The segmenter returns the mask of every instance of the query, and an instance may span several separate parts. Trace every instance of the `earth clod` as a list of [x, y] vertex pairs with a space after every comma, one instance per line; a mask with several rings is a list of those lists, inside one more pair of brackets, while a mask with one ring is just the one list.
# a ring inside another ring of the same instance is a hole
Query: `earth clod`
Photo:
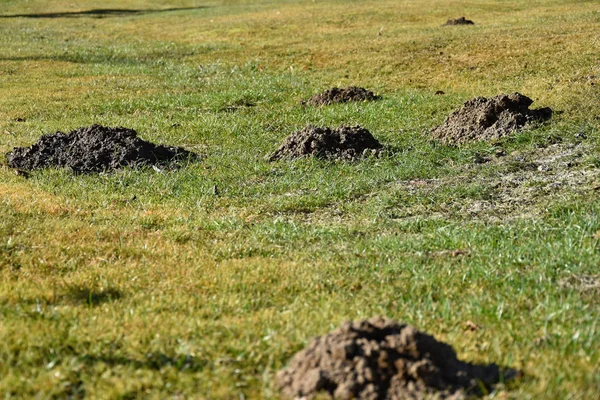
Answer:
[[334, 87], [325, 91], [325, 92], [315, 95], [303, 103], [306, 105], [318, 106], [327, 105], [335, 103], [355, 102], [368, 101], [372, 101], [380, 99], [381, 97], [366, 89], [360, 87], [353, 86], [345, 88], [340, 88]]
[[462, 399], [472, 395], [480, 395], [483, 388], [489, 389], [503, 378], [507, 379], [515, 376], [517, 371], [509, 369], [503, 370], [495, 364], [479, 365], [459, 361], [452, 347], [408, 325], [398, 323], [384, 317], [375, 317], [370, 319], [344, 323], [341, 327], [326, 335], [313, 339], [308, 346], [293, 357], [286, 368], [277, 373], [276, 382], [284, 397], [292, 399], [309, 399], [323, 395], [336, 399], [357, 399], [380, 400], [423, 399], [433, 395], [447, 399]]
[[434, 138], [445, 144], [462, 144], [473, 141], [494, 140], [504, 137], [523, 128], [528, 124], [545, 121], [551, 118], [552, 111], [549, 107], [532, 110], [528, 108], [533, 102], [533, 100], [517, 92], [510, 94], [503, 94], [489, 98], [479, 97], [469, 100], [459, 109], [455, 111], [447, 118], [443, 124], [432, 129], [431, 134]]
[[88, 126], [66, 133], [58, 132], [41, 136], [37, 142], [30, 147], [14, 148], [12, 152], [6, 154], [8, 165], [13, 168], [28, 170], [56, 167], [68, 168], [75, 172], [82, 173], [101, 172], [110, 171], [127, 166], [131, 167], [152, 166], [169, 167], [176, 166], [179, 162], [196, 159], [197, 155], [180, 147], [157, 145], [139, 138], [135, 130], [121, 127], [107, 127], [99, 125]]
[[276, 151], [270, 155], [269, 161], [273, 161], [281, 159], [291, 159], [310, 156], [321, 158], [334, 159], [342, 159], [353, 160], [365, 155], [377, 155], [381, 151], [382, 146], [378, 140], [366, 129], [360, 126], [343, 126], [333, 129], [326, 127], [318, 127], [310, 125], [301, 130], [293, 133], [292, 133]]
[[471, 20], [466, 19], [463, 15], [462, 17], [461, 17], [454, 19], [449, 19], [444, 25], [444, 26], [463, 25], [474, 25], [474, 22]]

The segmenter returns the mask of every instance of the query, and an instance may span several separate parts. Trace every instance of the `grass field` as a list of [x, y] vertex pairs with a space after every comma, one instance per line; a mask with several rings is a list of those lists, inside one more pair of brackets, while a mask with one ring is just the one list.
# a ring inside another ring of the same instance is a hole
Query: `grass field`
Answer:
[[[3, 0], [0, 5], [0, 153], [34, 143], [41, 134], [96, 124], [134, 128], [145, 140], [182, 146], [200, 153], [203, 159], [176, 171], [124, 170], [112, 174], [76, 175], [60, 170], [36, 171], [27, 179], [0, 165], [0, 398], [197, 399], [278, 399], [273, 375], [314, 336], [324, 334], [346, 320], [381, 315], [409, 323], [452, 345], [462, 359], [521, 368], [526, 376], [488, 395], [498, 399], [598, 399], [600, 388], [600, 101], [600, 6], [597, 1], [554, 0], [476, 1], [409, 0], [255, 1], [134, 0], [94, 2]], [[552, 122], [499, 141], [450, 148], [431, 141], [426, 132], [469, 98], [518, 91], [536, 100], [533, 106], [554, 108]], [[265, 158], [289, 134], [308, 125], [361, 124], [390, 149], [388, 156], [347, 163], [307, 159], [269, 163]], [[315, 108], [299, 106], [301, 101], [331, 86], [361, 85], [383, 96], [382, 101]], [[477, 23], [471, 27], [441, 27], [445, 20], [463, 15]], [[482, 165], [473, 161], [484, 155], [492, 160]], [[466, 328], [467, 320], [480, 327], [474, 332]]]

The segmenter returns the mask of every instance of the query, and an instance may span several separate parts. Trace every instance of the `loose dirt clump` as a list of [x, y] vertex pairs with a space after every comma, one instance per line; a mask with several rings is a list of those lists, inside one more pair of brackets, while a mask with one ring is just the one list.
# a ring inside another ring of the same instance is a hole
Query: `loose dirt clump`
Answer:
[[13, 168], [28, 170], [56, 167], [68, 168], [79, 173], [85, 173], [109, 171], [123, 167], [160, 166], [166, 167], [175, 166], [181, 161], [196, 159], [197, 155], [180, 147], [157, 145], [139, 138], [136, 131], [128, 128], [118, 127], [111, 128], [98, 125], [94, 125], [87, 127], [83, 127], [66, 134], [61, 132], [41, 136], [37, 143], [29, 147], [21, 148], [14, 148], [12, 152], [6, 154], [8, 165]]
[[474, 22], [471, 20], [467, 20], [464, 16], [454, 19], [449, 19], [444, 25], [444, 26], [463, 25], [474, 25]]
[[293, 399], [310, 399], [322, 393], [336, 399], [422, 399], [432, 395], [448, 399], [460, 399], [470, 395], [479, 395], [482, 388], [488, 389], [500, 380], [504, 373], [504, 378], [514, 377], [516, 370], [502, 370], [495, 364], [477, 365], [459, 361], [452, 347], [408, 325], [398, 323], [383, 317], [375, 317], [371, 319], [344, 323], [341, 327], [326, 335], [313, 339], [307, 347], [294, 356], [287, 367], [277, 373], [276, 382], [285, 397]]
[[463, 107], [453, 112], [442, 125], [432, 129], [431, 133], [434, 138], [446, 144], [461, 144], [473, 141], [494, 140], [508, 135], [522, 128], [531, 123], [542, 122], [551, 118], [553, 112], [549, 107], [532, 110], [528, 107], [533, 103], [531, 99], [519, 93], [511, 94], [502, 94], [491, 98], [479, 97], [470, 100], [464, 103]]
[[335, 87], [327, 90], [320, 94], [318, 94], [303, 102], [304, 105], [321, 106], [336, 103], [371, 101], [380, 99], [381, 97], [366, 89], [360, 87], [352, 86], [345, 88], [339, 88]]
[[273, 161], [281, 159], [291, 159], [310, 156], [322, 158], [345, 159], [352, 160], [364, 155], [375, 155], [379, 153], [383, 146], [372, 135], [368, 130], [359, 126], [341, 126], [337, 129], [333, 129], [326, 127], [318, 127], [310, 125], [301, 130], [293, 133], [292, 133], [278, 149], [270, 155], [269, 161]]

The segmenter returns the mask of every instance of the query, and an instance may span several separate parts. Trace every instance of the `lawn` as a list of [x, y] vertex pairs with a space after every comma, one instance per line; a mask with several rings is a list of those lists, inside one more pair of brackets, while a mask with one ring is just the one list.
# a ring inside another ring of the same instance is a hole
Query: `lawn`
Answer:
[[[40, 135], [95, 124], [133, 128], [146, 140], [184, 147], [201, 154], [201, 160], [176, 170], [126, 169], [108, 174], [79, 174], [57, 169], [33, 171], [28, 179], [0, 164], [0, 398], [197, 399], [278, 399], [273, 375], [314, 336], [325, 334], [346, 321], [381, 315], [411, 324], [452, 345], [461, 359], [519, 368], [525, 376], [488, 394], [489, 399], [597, 399], [600, 392], [600, 106], [600, 7], [597, 1], [563, 0], [468, 1], [418, 0], [308, 0], [208, 1], [182, 0], [82, 1], [3, 0], [0, 9], [0, 154], [34, 143]], [[516, 91], [533, 98], [535, 107], [552, 107], [553, 120], [498, 141], [447, 147], [431, 140], [428, 131], [469, 98]], [[351, 162], [311, 159], [269, 162], [266, 158], [289, 134], [311, 124], [334, 127], [343, 124], [364, 126], [389, 149], [384, 155]], [[382, 96], [380, 101], [316, 107], [302, 107], [301, 101], [332, 86], [364, 86]], [[464, 15], [476, 23], [472, 26], [441, 26], [448, 19]]]

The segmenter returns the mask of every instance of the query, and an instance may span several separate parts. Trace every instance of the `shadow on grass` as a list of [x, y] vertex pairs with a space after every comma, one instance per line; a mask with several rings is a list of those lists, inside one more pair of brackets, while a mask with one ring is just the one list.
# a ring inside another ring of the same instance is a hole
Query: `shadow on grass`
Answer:
[[[95, 307], [102, 304], [122, 299], [125, 295], [119, 290], [114, 288], [96, 289], [86, 287], [77, 286], [66, 288], [65, 292], [50, 294], [45, 296], [35, 297], [21, 297], [17, 300], [8, 300], [0, 297], [0, 307], [4, 305], [8, 306], [12, 308], [17, 304], [23, 306], [34, 306], [33, 314], [38, 314], [48, 306], [65, 305], [83, 305], [91, 307]], [[20, 310], [21, 313], [27, 310]]]
[[136, 370], [143, 369], [149, 369], [158, 371], [166, 367], [172, 367], [178, 370], [185, 370], [195, 372], [199, 371], [207, 367], [210, 364], [206, 361], [190, 355], [183, 355], [171, 356], [160, 352], [158, 353], [147, 353], [144, 360], [139, 360], [127, 357], [112, 354], [106, 355], [84, 355], [80, 360], [89, 365], [94, 365], [98, 363], [104, 363], [110, 367], [121, 366], [127, 366], [135, 368]]
[[10, 15], [0, 15], [0, 18], [72, 18], [91, 17], [95, 18], [114, 17], [120, 17], [140, 15], [155, 13], [159, 13], [177, 11], [188, 11], [208, 8], [205, 6], [200, 6], [198, 7], [187, 7], [158, 9], [94, 9], [82, 11], [59, 12], [51, 13], [16, 14]]
[[71, 55], [68, 54], [64, 55], [48, 56], [42, 55], [38, 55], [14, 57], [4, 57], [0, 56], [0, 61], [47, 61], [64, 62], [78, 64], [96, 64], [109, 63], [125, 65], [147, 65], [161, 59], [160, 55], [155, 57], [155, 58], [143, 56], [138, 57], [116, 56], [100, 56], [92, 54], [88, 55]]
[[91, 50], [75, 49], [71, 52], [67, 52], [60, 54], [37, 54], [18, 56], [4, 55], [0, 54], [0, 61], [46, 61], [65, 62], [77, 64], [102, 64], [106, 63], [115, 64], [137, 66], [144, 65], [148, 66], [168, 60], [181, 60], [187, 57], [203, 52], [202, 50], [186, 49], [176, 49], [158, 50], [151, 52], [145, 52], [134, 54], [125, 54], [107, 50], [97, 51]]
[[69, 289], [68, 298], [78, 303], [82, 303], [92, 307], [108, 302], [122, 298], [123, 296], [122, 292], [113, 288], [98, 290], [88, 288], [77, 287]]

